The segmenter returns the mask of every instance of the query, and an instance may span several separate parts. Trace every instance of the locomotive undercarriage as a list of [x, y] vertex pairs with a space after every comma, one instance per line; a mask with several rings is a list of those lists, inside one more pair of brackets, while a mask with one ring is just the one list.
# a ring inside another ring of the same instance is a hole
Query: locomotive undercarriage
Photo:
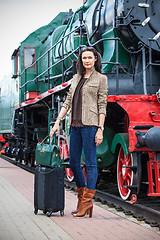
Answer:
[[[50, 96], [37, 103], [33, 105], [29, 105], [25, 107], [18, 108], [15, 112], [13, 128], [11, 137], [7, 139], [9, 145], [5, 147], [5, 153], [7, 156], [15, 158], [16, 161], [23, 162], [27, 165], [34, 166], [36, 165], [35, 156], [35, 151], [37, 143], [43, 141], [44, 137], [48, 135], [49, 130], [53, 125], [56, 119], [58, 114], [58, 110], [64, 99], [64, 91], [56, 96]], [[65, 135], [64, 134], [64, 130], [61, 130], [61, 134]], [[63, 123], [61, 125], [64, 129]]]
[[32, 106], [24, 108], [17, 109], [15, 112], [14, 123], [13, 130], [14, 142], [9, 141], [9, 145], [6, 150], [6, 154], [11, 157], [14, 157], [16, 161], [22, 162], [23, 160], [26, 165], [30, 164], [28, 165], [34, 166], [35, 164], [35, 151], [36, 145], [38, 141], [38, 136], [45, 134], [48, 132], [48, 124], [46, 112], [46, 107], [42, 104], [37, 105], [39, 106]]

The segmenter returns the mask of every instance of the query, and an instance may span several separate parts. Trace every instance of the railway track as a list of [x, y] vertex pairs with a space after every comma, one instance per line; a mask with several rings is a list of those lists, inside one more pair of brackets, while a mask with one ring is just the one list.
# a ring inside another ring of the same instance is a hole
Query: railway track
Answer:
[[[95, 202], [100, 202], [102, 206], [107, 206], [110, 208], [114, 208], [118, 212], [122, 212], [127, 216], [132, 216], [137, 219], [138, 222], [144, 222], [152, 227], [153, 227], [157, 228], [160, 232], [160, 199], [156, 198], [140, 198], [137, 203], [131, 204], [128, 202], [124, 201], [119, 197], [114, 194], [109, 193], [98, 189], [96, 189], [96, 193], [94, 199]], [[11, 163], [16, 165], [21, 168], [34, 174], [35, 170], [35, 167], [31, 167], [15, 161], [13, 158], [10, 158], [4, 155], [1, 155], [1, 157]], [[65, 181], [65, 187], [75, 192], [76, 186], [74, 182], [69, 182], [66, 178]]]
[[[99, 202], [103, 205], [108, 205], [108, 207], [113, 208], [115, 208], [119, 213], [120, 211], [122, 212], [127, 216], [132, 216], [138, 220], [139, 222], [142, 221], [143, 221], [148, 224], [152, 227], [156, 227], [160, 229], [160, 211], [158, 210], [153, 209], [149, 207], [144, 206], [142, 202], [138, 203], [131, 204], [125, 201], [124, 201], [119, 197], [109, 193], [96, 189], [96, 193], [94, 198], [95, 202]], [[68, 182], [67, 178], [66, 180], [65, 178], [65, 187], [75, 191], [76, 187], [74, 182]], [[154, 206], [155, 208], [157, 207], [155, 206]], [[157, 206], [158, 208], [160, 207], [158, 206]]]

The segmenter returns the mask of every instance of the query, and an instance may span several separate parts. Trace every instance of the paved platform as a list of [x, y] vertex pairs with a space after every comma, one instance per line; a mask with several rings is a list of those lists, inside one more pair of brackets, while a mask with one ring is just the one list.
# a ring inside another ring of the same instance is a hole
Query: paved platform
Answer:
[[160, 240], [160, 234], [154, 231], [128, 219], [105, 209], [95, 204], [94, 203], [93, 218], [89, 220], [88, 216], [83, 218], [74, 218], [70, 213], [76, 205], [77, 198], [75, 194], [65, 189], [65, 208], [64, 215], [62, 218], [59, 212], [54, 214], [49, 218], [40, 211], [35, 216], [33, 203], [34, 199], [34, 175], [25, 171], [17, 166], [11, 164], [0, 158], [0, 240], [38, 240], [59, 239], [66, 240], [73, 239], [77, 240], [81, 239], [86, 240], [84, 239], [119, 240]]

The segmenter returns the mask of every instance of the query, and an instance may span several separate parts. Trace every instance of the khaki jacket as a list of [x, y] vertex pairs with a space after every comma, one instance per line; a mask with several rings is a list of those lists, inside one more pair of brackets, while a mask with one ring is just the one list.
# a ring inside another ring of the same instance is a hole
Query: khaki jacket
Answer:
[[[97, 116], [101, 113], [106, 115], [107, 96], [108, 90], [108, 86], [107, 77], [98, 72], [94, 69], [93, 69], [91, 74], [90, 76], [85, 82], [82, 89], [82, 122], [84, 125], [91, 126], [98, 126], [99, 117]], [[81, 75], [77, 74], [73, 77], [72, 81], [67, 97], [63, 105], [67, 110], [71, 109], [69, 122], [69, 126], [71, 124], [72, 108], [72, 102], [75, 90], [81, 78]]]

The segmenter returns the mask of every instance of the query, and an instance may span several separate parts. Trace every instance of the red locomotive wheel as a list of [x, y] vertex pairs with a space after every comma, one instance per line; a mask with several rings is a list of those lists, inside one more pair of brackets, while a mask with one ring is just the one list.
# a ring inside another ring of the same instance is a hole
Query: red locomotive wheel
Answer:
[[[65, 159], [69, 157], [69, 153], [68, 146], [66, 140], [60, 140], [60, 155], [61, 159]], [[65, 171], [67, 179], [71, 182], [72, 182], [74, 178], [73, 173], [71, 169], [72, 168], [65, 168]]]
[[86, 166], [83, 166], [82, 170], [84, 175], [85, 181], [87, 184], [87, 171]]
[[71, 169], [72, 168], [65, 168], [66, 176], [69, 181], [72, 182], [74, 178], [73, 173]]
[[125, 155], [122, 147], [121, 147], [119, 152], [117, 166], [117, 180], [119, 193], [121, 197], [123, 200], [127, 200], [129, 197], [131, 193], [131, 190], [124, 186], [131, 186], [133, 183], [133, 171], [127, 166], [133, 166], [133, 158], [131, 154], [128, 154], [126, 157]]

